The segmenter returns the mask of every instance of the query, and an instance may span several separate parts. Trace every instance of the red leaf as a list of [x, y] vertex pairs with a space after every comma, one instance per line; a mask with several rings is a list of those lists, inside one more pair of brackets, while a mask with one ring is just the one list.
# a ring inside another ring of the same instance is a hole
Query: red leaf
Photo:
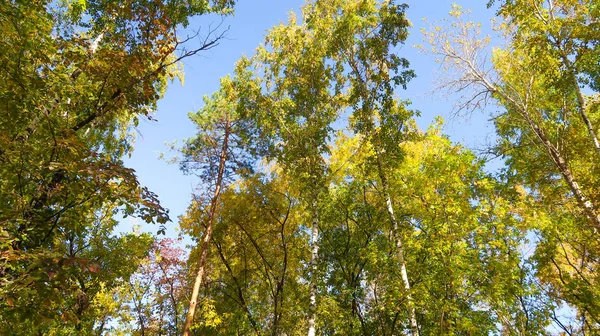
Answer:
[[95, 273], [99, 271], [100, 269], [100, 265], [97, 263], [90, 263], [88, 266], [89, 271], [93, 273]]

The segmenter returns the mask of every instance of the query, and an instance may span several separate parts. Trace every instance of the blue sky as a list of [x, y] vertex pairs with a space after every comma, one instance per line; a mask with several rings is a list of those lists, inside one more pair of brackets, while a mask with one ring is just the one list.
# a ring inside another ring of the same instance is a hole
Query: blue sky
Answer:
[[[195, 129], [187, 116], [187, 112], [196, 111], [202, 106], [202, 96], [210, 94], [218, 89], [220, 78], [232, 72], [234, 64], [243, 54], [251, 56], [269, 28], [286, 20], [291, 9], [297, 11], [305, 1], [299, 0], [239, 0], [233, 17], [226, 18], [221, 27], [229, 29], [224, 40], [216, 48], [184, 61], [185, 82], [183, 86], [178, 82], [173, 82], [158, 105], [157, 122], [140, 121], [135, 149], [131, 158], [126, 160], [126, 165], [136, 170], [141, 184], [158, 194], [162, 205], [169, 209], [172, 220], [167, 226], [169, 236], [176, 236], [177, 217], [185, 211], [197, 182], [193, 176], [185, 176], [179, 170], [177, 165], [169, 164], [157, 157], [162, 152], [169, 156], [168, 149], [165, 143], [181, 140], [194, 135]], [[446, 121], [445, 132], [453, 141], [462, 143], [471, 148], [479, 148], [493, 133], [493, 128], [486, 115], [479, 113], [467, 118], [452, 119], [453, 101], [433, 91], [436, 77], [439, 73], [439, 67], [432, 56], [422, 54], [413, 45], [422, 43], [420, 28], [429, 26], [432, 21], [446, 19], [453, 2], [472, 10], [471, 19], [480, 22], [487, 28], [495, 10], [486, 8], [486, 1], [478, 0], [458, 1], [442, 0], [408, 0], [407, 16], [413, 25], [410, 36], [400, 52], [409, 61], [418, 76], [409, 83], [407, 90], [398, 89], [399, 98], [412, 100], [412, 108], [420, 111], [422, 116], [417, 119], [420, 128], [425, 129], [436, 116], [442, 116]], [[203, 17], [192, 21], [189, 28], [205, 30], [220, 23], [222, 19], [215, 17]], [[123, 223], [122, 229], [128, 231], [135, 222]], [[155, 227], [145, 227], [150, 231], [157, 232]], [[428, 22], [421, 21], [426, 17]]]

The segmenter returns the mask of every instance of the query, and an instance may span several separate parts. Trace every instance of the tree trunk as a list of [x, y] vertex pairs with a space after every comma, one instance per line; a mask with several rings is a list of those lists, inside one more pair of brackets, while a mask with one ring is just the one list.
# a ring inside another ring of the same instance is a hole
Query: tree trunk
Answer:
[[312, 246], [311, 250], [310, 275], [310, 292], [309, 305], [308, 328], [308, 336], [315, 336], [316, 332], [316, 308], [317, 286], [317, 268], [319, 244], [318, 237], [319, 224], [318, 209], [318, 204], [316, 195], [312, 203], [312, 227], [311, 238]]
[[530, 122], [531, 126], [536, 134], [548, 151], [553, 162], [563, 177], [568, 186], [574, 194], [576, 199], [586, 216], [589, 218], [593, 225], [596, 232], [600, 232], [600, 216], [594, 205], [584, 193], [575, 179], [567, 163], [562, 154], [550, 141], [546, 136], [542, 129], [541, 129], [531, 121]]
[[596, 134], [593, 126], [591, 121], [588, 116], [586, 111], [587, 107], [584, 96], [580, 89], [576, 78], [573, 73], [572, 79], [575, 86], [578, 102], [578, 110], [582, 120], [586, 126], [590, 139], [593, 144], [597, 154], [600, 155], [600, 143]]
[[200, 287], [202, 287], [205, 270], [205, 265], [212, 233], [214, 220], [216, 216], [216, 211], [218, 200], [222, 187], [227, 156], [230, 127], [229, 121], [226, 121], [225, 132], [219, 160], [219, 165], [216, 184], [212, 199], [207, 226], [201, 249], [201, 255], [199, 263], [199, 268], [195, 280], [193, 290], [183, 331], [183, 336], [189, 336], [191, 327], [194, 319]]
[[[519, 104], [515, 99], [498, 87], [489, 82], [481, 73], [476, 74], [481, 80], [481, 85], [492, 94], [497, 94], [510, 103], [520, 114], [541, 142], [548, 152], [552, 161], [573, 193], [580, 207], [583, 211], [587, 218], [591, 221], [596, 233], [600, 232], [600, 216], [596, 207], [583, 192], [572, 173], [562, 153], [552, 143], [544, 131], [532, 118], [526, 105]], [[587, 126], [591, 126], [585, 112], [585, 102], [579, 90], [578, 99], [580, 104], [579, 109], [582, 117]], [[597, 141], [592, 127], [590, 135], [596, 144]]]
[[544, 131], [532, 118], [527, 107], [520, 104], [505, 92], [486, 82], [484, 85], [491, 93], [496, 93], [500, 95], [516, 108], [531, 129], [541, 142], [548, 152], [552, 161], [573, 193], [580, 207], [591, 222], [596, 232], [600, 232], [600, 216], [595, 206], [584, 193], [575, 179], [563, 155], [552, 143]]
[[385, 198], [387, 211], [392, 225], [392, 233], [394, 242], [396, 249], [396, 257], [400, 266], [400, 271], [402, 280], [406, 293], [406, 297], [409, 314], [409, 319], [412, 336], [419, 336], [419, 331], [414, 304], [410, 290], [410, 284], [407, 273], [407, 269], [405, 259], [405, 252], [400, 234], [399, 225], [395, 215], [388, 188], [387, 178], [382, 166], [379, 150], [377, 152], [377, 162], [380, 180], [381, 180], [383, 194]]

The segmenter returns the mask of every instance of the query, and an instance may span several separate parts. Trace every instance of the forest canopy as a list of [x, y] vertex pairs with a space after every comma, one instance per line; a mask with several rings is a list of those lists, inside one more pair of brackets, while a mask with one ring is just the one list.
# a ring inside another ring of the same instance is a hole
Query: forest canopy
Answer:
[[[483, 153], [445, 136], [441, 117], [424, 130], [417, 127], [418, 116], [439, 111], [415, 111], [405, 90], [417, 75], [404, 51], [409, 34], [413, 34], [409, 6], [400, 2], [372, 0], [310, 0], [284, 22], [270, 28], [252, 55], [239, 57], [231, 74], [223, 74], [217, 91], [205, 95], [201, 107], [188, 115], [197, 132], [175, 147], [180, 173], [195, 176], [197, 184], [185, 213], [175, 219], [160, 202], [163, 198], [139, 182], [138, 173], [123, 162], [133, 152], [137, 124], [153, 116], [171, 81], [184, 75], [183, 61], [219, 47], [228, 29], [193, 30], [194, 20], [228, 16], [235, 12], [235, 1], [182, 0], [55, 0], [0, 2], [0, 335], [597, 335], [600, 328], [600, 4], [592, 0], [495, 0], [488, 4], [498, 48], [461, 6], [452, 5], [448, 18], [422, 31], [423, 43], [417, 47], [445, 70], [438, 89], [451, 96], [448, 109], [488, 115], [496, 137]], [[144, 222], [144, 230], [123, 233], [118, 224], [133, 218]], [[491, 170], [487, 165], [490, 156], [502, 161], [501, 169]], [[178, 228], [178, 238], [166, 232], [169, 221]]]

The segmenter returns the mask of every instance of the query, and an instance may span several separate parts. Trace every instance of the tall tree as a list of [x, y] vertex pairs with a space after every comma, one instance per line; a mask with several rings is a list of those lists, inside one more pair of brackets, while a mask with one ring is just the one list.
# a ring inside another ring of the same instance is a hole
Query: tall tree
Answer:
[[[402, 132], [410, 131], [414, 135], [400, 144], [404, 159], [388, 170], [389, 191], [397, 214], [406, 224], [400, 232], [404, 245], [412, 252], [404, 259], [411, 267], [413, 303], [418, 309], [419, 331], [424, 334], [449, 335], [466, 333], [485, 334], [499, 332], [498, 320], [512, 326], [511, 332], [541, 333], [549, 323], [547, 307], [538, 304], [543, 295], [532, 283], [533, 273], [526, 266], [519, 248], [528, 241], [521, 229], [529, 216], [526, 197], [506, 189], [483, 172], [483, 163], [467, 150], [440, 135], [439, 126], [434, 126], [423, 135], [408, 123]], [[327, 302], [326, 330], [332, 333], [393, 335], [410, 329], [410, 319], [403, 281], [398, 275], [398, 264], [390, 228], [382, 230], [381, 221], [389, 221], [385, 198], [380, 196], [379, 171], [371, 168], [375, 148], [359, 136], [340, 136], [332, 153], [331, 170], [337, 172], [333, 179], [332, 196], [325, 215], [323, 252], [328, 264], [327, 285], [330, 290]]]
[[236, 188], [228, 188], [220, 197], [220, 214], [216, 222], [208, 260], [212, 270], [206, 275], [206, 286], [202, 292], [202, 307], [212, 318], [206, 318], [198, 327], [198, 334], [241, 334], [274, 335], [299, 333], [298, 326], [305, 317], [298, 304], [304, 300], [307, 286], [302, 283], [301, 277], [305, 268], [303, 264], [310, 260], [310, 253], [306, 248], [309, 238], [300, 228], [303, 217], [309, 215], [299, 204], [297, 194], [290, 188], [289, 179], [279, 173], [271, 175], [258, 174], [236, 181]]
[[409, 23], [405, 16], [406, 5], [396, 5], [391, 1], [386, 1], [380, 4], [376, 1], [347, 2], [341, 1], [317, 1], [313, 17], [324, 16], [331, 20], [330, 25], [323, 25], [334, 31], [330, 43], [331, 57], [339, 61], [341, 67], [349, 69], [346, 73], [349, 90], [347, 104], [352, 107], [352, 115], [349, 121], [353, 131], [364, 136], [364, 140], [374, 147], [373, 167], [378, 171], [382, 194], [391, 225], [390, 229], [393, 237], [400, 274], [406, 291], [412, 335], [419, 335], [419, 330], [416, 315], [410, 292], [410, 283], [405, 258], [406, 252], [400, 236], [400, 224], [394, 210], [388, 184], [389, 166], [402, 159], [398, 144], [402, 141], [404, 134], [400, 131], [411, 114], [394, 96], [395, 87], [400, 85], [404, 87], [415, 74], [408, 69], [408, 60], [398, 56], [393, 49], [404, 42], [408, 34]]
[[451, 29], [429, 32], [427, 37], [433, 44], [433, 53], [437, 54], [448, 69], [458, 70], [446, 81], [447, 88], [464, 94], [460, 107], [471, 109], [481, 107], [492, 100], [502, 108], [493, 120], [500, 140], [491, 150], [506, 160], [508, 181], [516, 188], [523, 188], [543, 211], [545, 220], [532, 223], [529, 228], [539, 233], [536, 265], [541, 286], [558, 301], [576, 307], [581, 327], [578, 332], [591, 332], [598, 329], [598, 277], [590, 275], [597, 266], [598, 247], [597, 238], [600, 227], [599, 204], [598, 164], [600, 157], [596, 132], [598, 120], [597, 106], [598, 94], [596, 68], [598, 55], [598, 7], [594, 1], [500, 1], [498, 13], [502, 21], [498, 28], [506, 39], [508, 46], [502, 49], [495, 49], [491, 55], [492, 64], [485, 63], [489, 56], [487, 46], [489, 38], [480, 37], [478, 24], [464, 20], [465, 12], [455, 6], [451, 13], [455, 18]]
[[[249, 119], [244, 118], [239, 112], [237, 84], [241, 81], [245, 83], [244, 73], [245, 60], [241, 59], [239, 76], [233, 79], [225, 78], [221, 81], [221, 89], [210, 97], [205, 97], [205, 106], [198, 112], [189, 116], [199, 129], [197, 136], [189, 139], [181, 150], [183, 157], [180, 162], [182, 170], [189, 173], [197, 173], [202, 180], [204, 189], [208, 196], [201, 194], [196, 196], [189, 208], [184, 220], [192, 222], [191, 233], [194, 238], [199, 239], [203, 235], [199, 253], [198, 269], [195, 278], [186, 319], [183, 331], [183, 335], [190, 335], [198, 301], [198, 296], [205, 277], [206, 262], [214, 224], [219, 212], [219, 196], [237, 174], [243, 174], [245, 170], [251, 170], [250, 152], [252, 143], [250, 141], [253, 128]], [[204, 216], [205, 207], [208, 207], [208, 213]]]
[[287, 24], [274, 27], [266, 37], [264, 46], [260, 47], [255, 58], [256, 67], [262, 76], [264, 89], [257, 97], [255, 116], [262, 129], [263, 138], [270, 144], [269, 158], [275, 160], [289, 176], [296, 176], [296, 181], [300, 186], [302, 203], [309, 209], [311, 216], [311, 258], [308, 275], [310, 284], [307, 319], [309, 336], [314, 336], [316, 332], [317, 301], [319, 278], [318, 274], [319, 252], [320, 199], [327, 194], [327, 166], [325, 158], [329, 151], [327, 142], [331, 134], [331, 125], [337, 118], [340, 106], [338, 76], [340, 69], [327, 62], [328, 39], [323, 28], [311, 30], [311, 26], [325, 24], [316, 17], [309, 23], [313, 4], [307, 4], [303, 9], [303, 21], [299, 22], [292, 13]]

